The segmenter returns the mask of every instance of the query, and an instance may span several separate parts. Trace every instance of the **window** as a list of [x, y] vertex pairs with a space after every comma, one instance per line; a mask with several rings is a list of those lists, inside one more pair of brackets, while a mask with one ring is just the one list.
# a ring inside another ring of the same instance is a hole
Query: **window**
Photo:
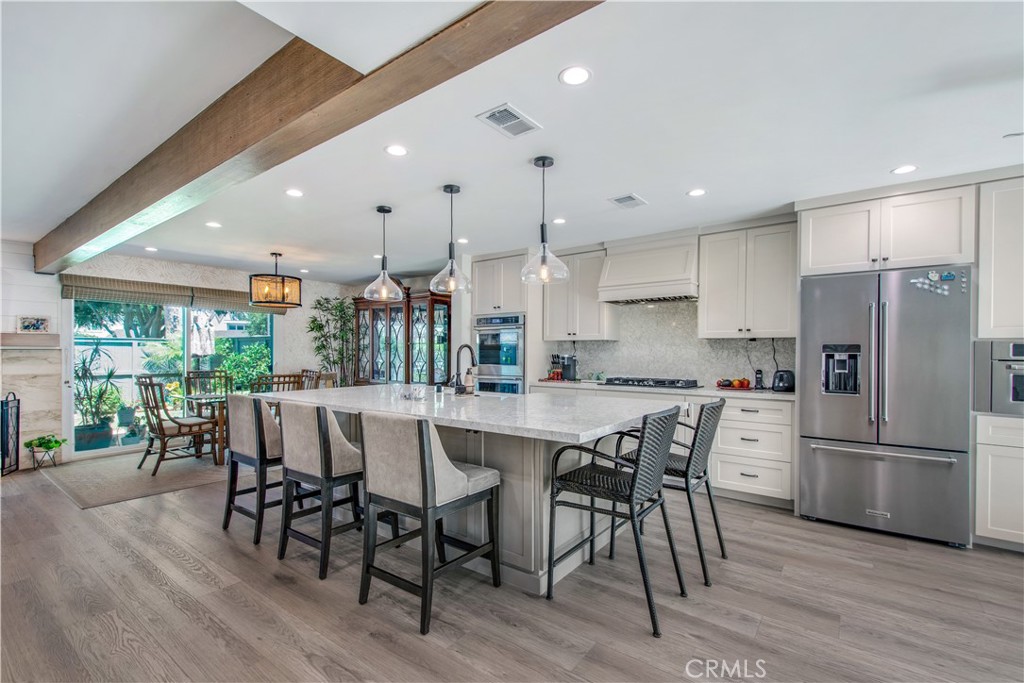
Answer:
[[[184, 370], [225, 370], [233, 377], [236, 390], [245, 391], [258, 375], [272, 372], [273, 352], [272, 340], [273, 316], [259, 312], [236, 312], [176, 306], [105, 302], [76, 299], [74, 303], [74, 413], [75, 451], [137, 446], [146, 441], [146, 426], [134, 380], [140, 374], [154, 374], [161, 378], [169, 401], [184, 390]], [[168, 405], [173, 410], [182, 410], [179, 400]]]

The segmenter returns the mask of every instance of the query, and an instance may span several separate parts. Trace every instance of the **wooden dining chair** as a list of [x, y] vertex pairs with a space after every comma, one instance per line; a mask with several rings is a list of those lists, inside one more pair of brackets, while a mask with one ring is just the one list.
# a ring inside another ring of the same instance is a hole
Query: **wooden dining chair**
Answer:
[[[234, 382], [232, 376], [221, 370], [210, 370], [204, 371], [195, 370], [186, 372], [185, 379], [185, 395], [204, 394], [221, 395], [225, 397], [234, 390]], [[187, 400], [186, 407], [188, 414], [209, 418], [213, 418], [212, 406]]]
[[318, 370], [308, 369], [301, 370], [302, 382], [301, 389], [305, 390], [318, 389], [320, 386], [322, 378], [322, 372]]
[[287, 374], [267, 374], [258, 376], [250, 385], [250, 393], [264, 393], [269, 392], [298, 390], [303, 388], [303, 373], [289, 373]]
[[[139, 375], [136, 380], [148, 428], [148, 445], [136, 469], [141, 469], [149, 455], [153, 453], [156, 441], [160, 441], [157, 460], [151, 475], [155, 476], [163, 461], [185, 458], [199, 458], [204, 454], [203, 447], [209, 436], [210, 450], [205, 453], [212, 455], [214, 447], [213, 441], [217, 426], [214, 420], [198, 416], [174, 417], [167, 410], [164, 392], [164, 385], [150, 375]], [[176, 446], [169, 445], [174, 439], [188, 439], [188, 443]]]

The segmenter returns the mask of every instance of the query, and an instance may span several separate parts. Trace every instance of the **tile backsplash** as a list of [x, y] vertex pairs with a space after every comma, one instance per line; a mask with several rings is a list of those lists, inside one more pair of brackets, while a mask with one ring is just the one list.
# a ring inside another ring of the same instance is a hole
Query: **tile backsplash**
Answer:
[[[702, 339], [697, 337], [697, 303], [692, 301], [657, 303], [652, 309], [646, 305], [622, 306], [619, 312], [620, 339], [614, 342], [596, 341], [580, 341], [575, 343], [581, 378], [590, 378], [592, 373], [603, 372], [610, 376], [648, 376], [698, 379], [704, 386], [714, 386], [716, 379], [747, 377], [753, 381], [754, 373], [751, 367], [763, 370], [765, 383], [769, 386], [776, 366], [772, 358], [772, 341], [768, 339]], [[775, 356], [780, 369], [795, 369], [795, 338], [777, 338], [775, 342]], [[573, 342], [558, 342], [557, 353], [567, 354], [572, 352]]]

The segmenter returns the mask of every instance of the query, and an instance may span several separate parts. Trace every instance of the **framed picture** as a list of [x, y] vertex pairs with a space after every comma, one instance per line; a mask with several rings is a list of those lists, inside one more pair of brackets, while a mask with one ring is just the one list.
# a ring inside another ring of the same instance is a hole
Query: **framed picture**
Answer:
[[16, 330], [18, 333], [31, 334], [48, 334], [50, 331], [50, 318], [45, 316], [17, 316], [17, 326]]

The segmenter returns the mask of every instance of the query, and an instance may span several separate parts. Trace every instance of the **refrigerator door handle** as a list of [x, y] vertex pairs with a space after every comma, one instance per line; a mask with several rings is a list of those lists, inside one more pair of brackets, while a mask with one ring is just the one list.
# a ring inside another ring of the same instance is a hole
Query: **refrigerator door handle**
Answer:
[[881, 346], [880, 381], [880, 399], [881, 397], [880, 417], [883, 422], [888, 422], [888, 309], [888, 301], [883, 301], [880, 306], [881, 312], [881, 328], [880, 332]]
[[876, 324], [875, 303], [871, 302], [868, 306], [869, 312], [869, 357], [867, 366], [869, 402], [869, 412], [868, 419], [870, 423], [875, 423], [876, 419], [877, 389], [875, 381], [876, 353]]
[[941, 457], [906, 454], [878, 451], [873, 451], [857, 449], [827, 446], [816, 444], [811, 444], [811, 450], [822, 450], [854, 454], [858, 454], [928, 461], [950, 464], [955, 464], [958, 462], [957, 458], [950, 456]]

